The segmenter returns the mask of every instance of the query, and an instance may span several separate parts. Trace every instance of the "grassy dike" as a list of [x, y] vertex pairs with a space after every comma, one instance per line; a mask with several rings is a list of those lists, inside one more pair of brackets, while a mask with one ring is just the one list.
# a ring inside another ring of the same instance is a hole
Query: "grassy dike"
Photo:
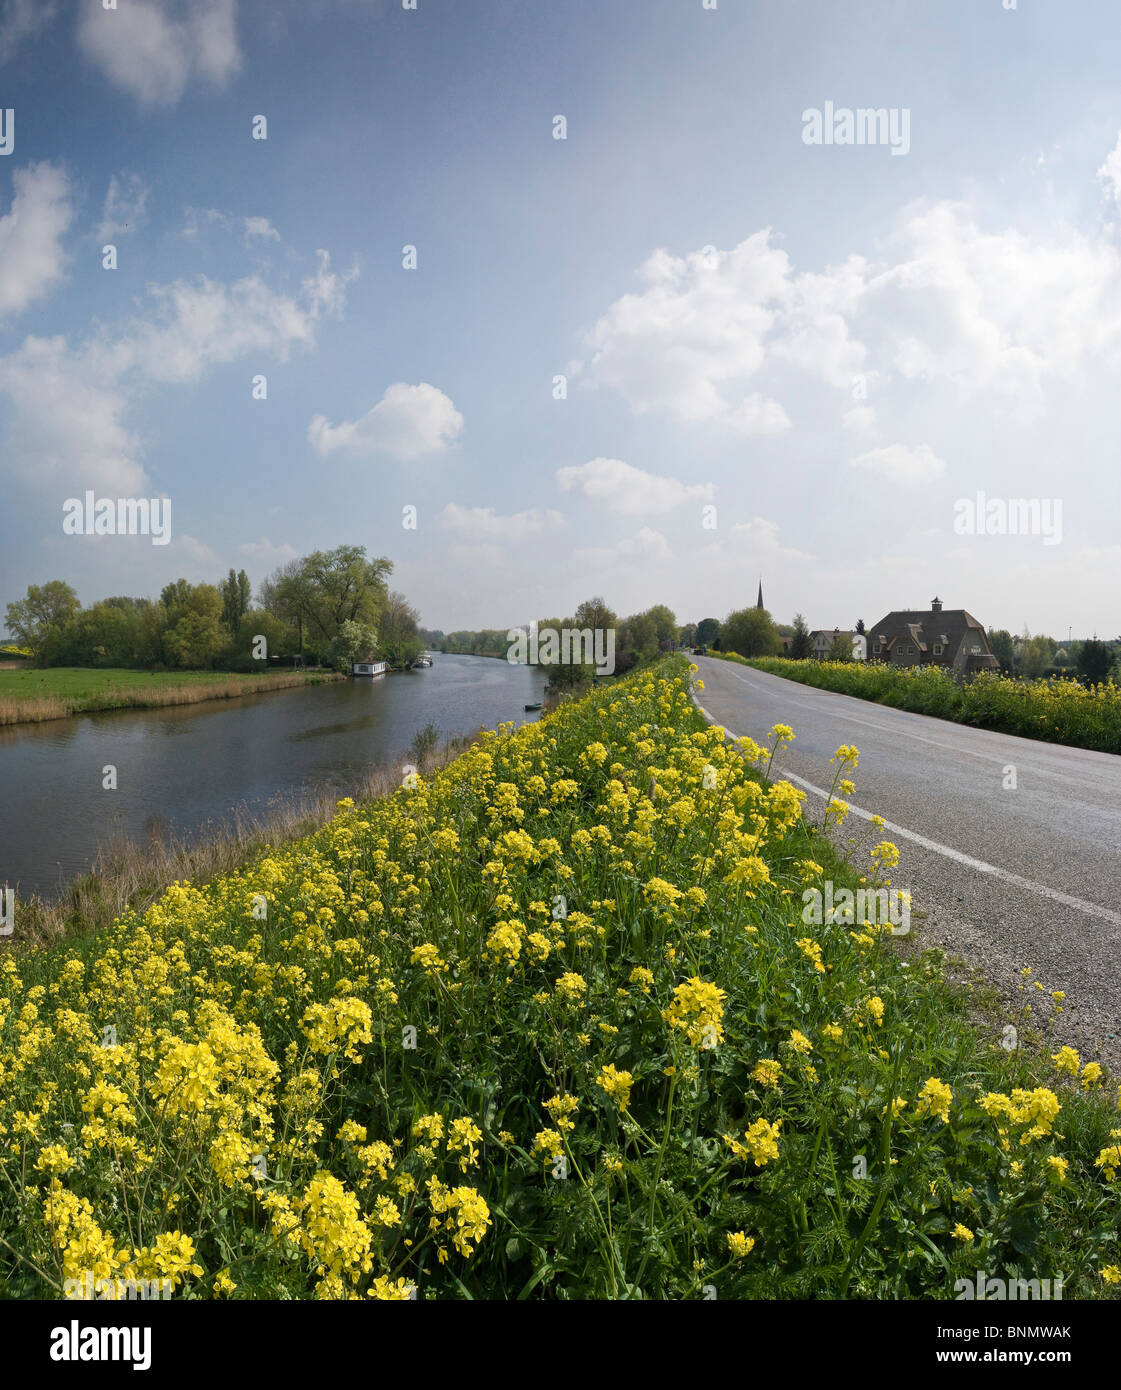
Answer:
[[[523, 727], [486, 735], [447, 767], [370, 804], [341, 803], [332, 823], [206, 885], [176, 884], [144, 912], [44, 951], [21, 949], [17, 933], [0, 957], [0, 1274], [11, 1296], [55, 1296], [67, 1277], [171, 1277], [177, 1297], [444, 1298], [701, 1298], [712, 1285], [720, 1298], [953, 1298], [959, 1278], [1063, 1279], [1063, 1298], [1116, 1297], [1119, 1129], [1115, 1087], [1090, 1066], [1009, 1050], [967, 1022], [968, 996], [944, 982], [937, 953], [905, 962], [879, 927], [803, 924], [802, 891], [891, 867], [892, 848], [858, 845], [850, 868], [801, 816], [801, 793], [765, 779], [770, 754], [707, 727], [691, 700], [685, 659], [672, 657]], [[853, 772], [852, 750], [842, 749], [835, 772]]]
[[119, 669], [59, 668], [0, 669], [0, 725], [48, 721], [87, 712], [132, 708], [156, 708], [232, 698], [343, 679], [338, 673], [282, 671], [243, 674], [218, 672], [157, 673]]
[[1111, 681], [1087, 687], [1074, 678], [1016, 679], [985, 672], [960, 685], [943, 669], [935, 667], [899, 667], [881, 662], [839, 662], [777, 658], [744, 658], [737, 653], [708, 651], [708, 655], [746, 665], [786, 679], [886, 705], [974, 726], [1034, 739], [1112, 753], [1121, 753], [1121, 687]]

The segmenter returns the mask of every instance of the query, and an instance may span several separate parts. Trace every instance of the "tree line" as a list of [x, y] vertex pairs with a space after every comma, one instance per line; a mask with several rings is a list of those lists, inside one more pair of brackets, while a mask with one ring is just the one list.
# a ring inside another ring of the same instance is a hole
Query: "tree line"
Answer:
[[329, 551], [317, 551], [281, 566], [260, 585], [255, 601], [246, 571], [232, 569], [216, 584], [176, 580], [164, 587], [158, 599], [114, 595], [83, 608], [72, 586], [61, 580], [29, 586], [25, 597], [7, 605], [6, 620], [9, 633], [37, 665], [148, 669], [259, 670], [263, 659], [329, 666], [348, 672], [355, 661], [370, 656], [396, 667], [410, 664], [425, 647], [419, 632], [419, 614], [400, 593], [387, 588], [393, 562], [384, 557], [368, 558], [362, 546], [341, 546]]

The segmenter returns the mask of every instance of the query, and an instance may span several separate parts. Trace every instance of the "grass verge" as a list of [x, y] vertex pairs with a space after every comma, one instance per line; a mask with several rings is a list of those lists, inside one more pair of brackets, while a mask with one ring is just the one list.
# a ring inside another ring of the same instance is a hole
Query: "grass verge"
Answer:
[[711, 656], [744, 664], [793, 681], [956, 722], [1043, 741], [1121, 754], [1121, 688], [1111, 681], [1089, 687], [1070, 677], [1023, 681], [985, 672], [960, 685], [941, 667], [898, 667], [880, 662], [838, 662], [776, 658], [745, 659], [737, 653], [709, 652]]
[[153, 708], [232, 698], [343, 679], [341, 675], [330, 672], [279, 671], [257, 675], [216, 672], [158, 673], [114, 669], [60, 668], [30, 668], [19, 670], [0, 670], [0, 726], [28, 722], [44, 722], [86, 712], [130, 708]]

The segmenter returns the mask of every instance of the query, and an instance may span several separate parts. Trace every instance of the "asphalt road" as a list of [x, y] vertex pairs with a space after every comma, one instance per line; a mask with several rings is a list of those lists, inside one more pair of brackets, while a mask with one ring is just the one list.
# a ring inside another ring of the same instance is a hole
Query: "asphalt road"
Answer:
[[[1121, 1072], [1121, 757], [971, 728], [810, 687], [712, 658], [695, 658], [705, 689], [696, 697], [709, 716], [728, 731], [766, 744], [771, 725], [784, 722], [795, 730], [795, 742], [775, 760], [772, 776], [784, 776], [806, 792], [805, 814], [819, 823], [835, 769], [829, 761], [841, 743], [860, 749], [847, 833], [861, 838], [871, 814], [883, 815], [889, 824], [875, 839], [889, 838], [901, 849], [900, 865], [891, 873], [893, 887], [908, 889], [926, 918], [915, 925], [918, 944], [937, 944], [980, 968], [1010, 1004], [1032, 998], [1037, 1022], [1047, 1019], [1052, 989], [1066, 991], [1055, 1039], [1079, 1047], [1085, 1059], [1107, 1062], [1115, 1075]], [[1025, 966], [1044, 984], [1044, 992], [1019, 990]], [[1015, 789], [1005, 787], [1009, 768], [1015, 768]]]

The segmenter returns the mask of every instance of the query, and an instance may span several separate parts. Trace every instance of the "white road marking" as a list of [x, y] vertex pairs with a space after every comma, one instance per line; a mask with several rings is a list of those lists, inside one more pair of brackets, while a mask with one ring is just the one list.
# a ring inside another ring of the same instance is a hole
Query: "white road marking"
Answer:
[[[913, 842], [975, 871], [989, 875], [1044, 898], [1121, 927], [1121, 914], [1038, 883], [995, 865], [975, 858], [885, 819], [882, 828], [894, 835]], [[827, 791], [791, 772], [773, 774], [798, 783], [824, 800], [830, 796]], [[731, 740], [740, 738], [698, 704], [698, 709], [709, 722], [722, 728]], [[873, 813], [847, 802], [851, 812], [861, 818], [871, 821]]]

